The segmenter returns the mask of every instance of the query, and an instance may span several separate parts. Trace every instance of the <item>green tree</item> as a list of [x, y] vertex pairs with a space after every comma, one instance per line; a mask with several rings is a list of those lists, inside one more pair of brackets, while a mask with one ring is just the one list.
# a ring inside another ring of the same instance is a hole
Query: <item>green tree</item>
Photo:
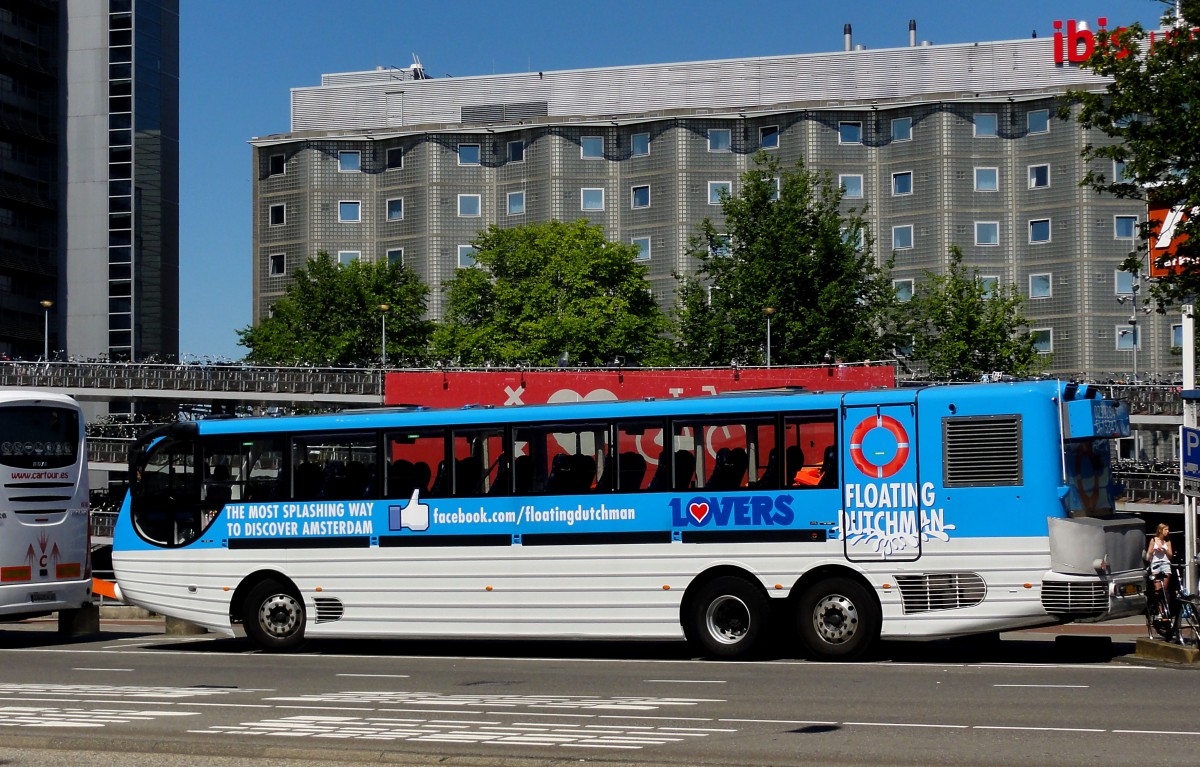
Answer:
[[912, 299], [905, 304], [912, 340], [912, 359], [925, 364], [931, 376], [938, 379], [961, 380], [978, 380], [981, 374], [999, 371], [1018, 376], [1030, 375], [1044, 369], [1046, 361], [1035, 349], [1034, 340], [1022, 311], [1024, 301], [1015, 285], [986, 286], [975, 268], [963, 266], [963, 252], [956, 246], [951, 246], [949, 266], [945, 274], [926, 272], [925, 279], [916, 286]]
[[[1140, 26], [1096, 33], [1096, 50], [1084, 66], [1112, 80], [1101, 92], [1072, 92], [1058, 115], [1066, 120], [1072, 116], [1072, 104], [1079, 104], [1076, 118], [1083, 126], [1097, 131], [1109, 140], [1085, 145], [1081, 153], [1086, 160], [1094, 161], [1080, 184], [1124, 198], [1149, 198], [1168, 207], [1194, 211], [1200, 204], [1200, 175], [1193, 172], [1200, 160], [1200, 111], [1194, 107], [1200, 103], [1200, 36], [1187, 32], [1200, 23], [1200, 0], [1182, 0], [1181, 19], [1175, 20], [1173, 3], [1165, 3], [1164, 25], [1174, 30], [1166, 36], [1156, 31], [1153, 41]], [[1200, 293], [1200, 215], [1194, 214], [1176, 230], [1190, 237], [1177, 251], [1184, 265], [1179, 273], [1159, 280], [1151, 290], [1162, 307]], [[1130, 256], [1123, 268], [1132, 272], [1141, 271], [1150, 238], [1155, 236], [1149, 223], [1143, 223], [1138, 251]], [[1112, 168], [1123, 167], [1124, 171], [1119, 177]]]
[[628, 363], [661, 364], [668, 360], [669, 344], [662, 336], [669, 324], [648, 290], [646, 265], [637, 263], [638, 247], [606, 241], [601, 227], [581, 220], [571, 223], [553, 221], [505, 229], [492, 225], [474, 240], [476, 267], [458, 269], [454, 278], [446, 283], [446, 308], [443, 321], [434, 332], [433, 345], [436, 356], [463, 364], [508, 364], [555, 365], [564, 353], [571, 364], [606, 365], [621, 357]]
[[345, 265], [336, 264], [329, 254], [321, 251], [297, 272], [285, 295], [273, 305], [271, 314], [258, 325], [239, 330], [239, 344], [248, 348], [247, 360], [259, 364], [288, 364], [303, 363], [345, 366], [368, 366], [379, 363], [384, 329], [381, 306], [386, 305], [386, 336], [388, 361], [394, 364], [404, 360], [424, 358], [432, 325], [424, 318], [428, 291], [413, 272], [400, 265], [384, 261], [373, 264], [357, 260]]
[[705, 218], [689, 250], [700, 263], [697, 277], [681, 277], [674, 328], [680, 362], [687, 364], [761, 364], [766, 361], [767, 319], [771, 320], [771, 363], [808, 364], [840, 358], [846, 360], [890, 359], [898, 337], [894, 332], [894, 291], [889, 277], [890, 261], [881, 270], [872, 256], [872, 240], [859, 211], [841, 212], [842, 190], [829, 173], [811, 172], [798, 162], [794, 170], [781, 170], [778, 161], [760, 152], [753, 168], [743, 174], [740, 193], [722, 199], [723, 226]]

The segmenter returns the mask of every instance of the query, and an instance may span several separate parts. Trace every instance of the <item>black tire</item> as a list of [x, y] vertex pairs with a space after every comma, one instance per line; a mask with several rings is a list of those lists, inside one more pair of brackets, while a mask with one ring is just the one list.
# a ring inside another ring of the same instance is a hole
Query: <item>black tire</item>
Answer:
[[817, 659], [850, 661], [859, 658], [876, 644], [880, 632], [881, 618], [879, 604], [869, 590], [856, 581], [845, 577], [834, 577], [813, 584], [801, 595], [796, 616], [796, 627], [801, 639], [811, 656]]
[[248, 637], [263, 650], [282, 652], [294, 650], [303, 643], [306, 618], [303, 600], [292, 586], [273, 580], [266, 580], [254, 586], [248, 593], [244, 604], [243, 627]]
[[757, 587], [746, 580], [735, 576], [724, 576], [715, 579], [701, 587], [692, 600], [685, 619], [684, 634], [705, 656], [726, 659], [744, 658], [754, 651], [760, 640], [769, 633], [767, 628], [770, 612], [768, 599]]

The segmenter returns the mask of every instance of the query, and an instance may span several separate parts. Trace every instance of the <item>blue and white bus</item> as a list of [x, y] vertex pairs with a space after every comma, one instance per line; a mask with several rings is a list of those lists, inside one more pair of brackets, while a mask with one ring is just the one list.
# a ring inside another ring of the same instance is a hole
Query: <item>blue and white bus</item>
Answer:
[[231, 636], [241, 630], [264, 649], [291, 650], [308, 637], [687, 638], [707, 657], [743, 657], [778, 631], [800, 643], [796, 651], [823, 660], [857, 658], [878, 640], [942, 638], [1136, 614], [1144, 608], [1141, 520], [1114, 515], [1108, 440], [1128, 433], [1128, 412], [1082, 384], [1042, 381], [831, 393], [766, 391], [681, 399], [454, 409], [407, 408], [311, 416], [176, 423], [142, 439], [131, 456], [131, 487], [116, 526], [113, 561], [121, 599]]

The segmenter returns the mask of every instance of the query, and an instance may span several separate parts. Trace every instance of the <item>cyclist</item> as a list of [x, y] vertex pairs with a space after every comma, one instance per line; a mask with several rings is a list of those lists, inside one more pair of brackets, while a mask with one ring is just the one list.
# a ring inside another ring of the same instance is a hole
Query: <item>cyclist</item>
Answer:
[[1149, 572], [1154, 584], [1155, 600], [1158, 611], [1157, 619], [1169, 619], [1169, 598], [1167, 588], [1171, 573], [1171, 561], [1173, 557], [1173, 549], [1169, 537], [1169, 526], [1165, 523], [1160, 523], [1157, 527], [1155, 536], [1150, 540], [1146, 553], [1146, 558], [1149, 563]]

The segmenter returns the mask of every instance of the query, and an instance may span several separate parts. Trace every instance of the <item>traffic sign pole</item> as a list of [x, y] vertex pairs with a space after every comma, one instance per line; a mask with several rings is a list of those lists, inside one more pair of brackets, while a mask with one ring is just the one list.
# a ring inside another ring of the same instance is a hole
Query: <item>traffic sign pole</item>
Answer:
[[[1184, 507], [1184, 523], [1185, 579], [1189, 593], [1197, 595], [1197, 535], [1196, 496], [1184, 490], [1182, 498]], [[1182, 388], [1186, 393], [1195, 389], [1195, 326], [1193, 313], [1194, 305], [1189, 303], [1182, 306], [1182, 357], [1183, 373]], [[1185, 393], [1183, 399], [1184, 408], [1184, 433], [1190, 429], [1195, 434], [1197, 423], [1196, 408], [1199, 404]], [[1184, 458], [1184, 442], [1181, 437], [1181, 490], [1183, 490], [1186, 465]]]

